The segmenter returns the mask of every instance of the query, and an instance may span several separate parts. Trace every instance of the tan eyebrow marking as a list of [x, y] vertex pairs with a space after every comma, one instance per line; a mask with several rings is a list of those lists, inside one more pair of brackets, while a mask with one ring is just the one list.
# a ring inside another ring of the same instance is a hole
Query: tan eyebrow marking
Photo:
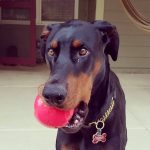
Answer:
[[52, 41], [50, 45], [51, 45], [51, 48], [56, 49], [58, 46], [58, 42], [54, 40], [55, 41]]
[[72, 46], [75, 48], [77, 48], [81, 46], [82, 44], [83, 43], [79, 40], [75, 40], [72, 42]]

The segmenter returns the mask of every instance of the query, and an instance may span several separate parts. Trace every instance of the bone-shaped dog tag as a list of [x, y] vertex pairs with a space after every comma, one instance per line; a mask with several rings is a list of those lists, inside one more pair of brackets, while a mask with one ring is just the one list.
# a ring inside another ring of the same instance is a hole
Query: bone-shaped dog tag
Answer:
[[100, 133], [102, 132], [101, 129], [98, 129], [96, 133], [94, 134], [92, 138], [92, 142], [93, 144], [97, 144], [99, 142], [104, 142], [102, 143], [106, 142], [106, 138], [107, 134], [105, 133]]

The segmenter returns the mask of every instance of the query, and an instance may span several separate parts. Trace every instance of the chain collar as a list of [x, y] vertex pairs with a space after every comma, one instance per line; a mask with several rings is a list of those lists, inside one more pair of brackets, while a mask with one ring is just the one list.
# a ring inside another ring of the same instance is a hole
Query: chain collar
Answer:
[[105, 113], [101, 118], [94, 122], [89, 123], [88, 125], [84, 125], [83, 127], [85, 128], [89, 128], [93, 125], [95, 125], [96, 129], [97, 130], [95, 134], [93, 134], [92, 139], [92, 143], [94, 144], [98, 144], [100, 142], [104, 143], [105, 141], [106, 143], [107, 133], [103, 133], [102, 131], [105, 126], [105, 123], [108, 118], [110, 115], [115, 105], [115, 102], [113, 96], [111, 102], [111, 103], [109, 107]]
[[[93, 125], [95, 125], [96, 129], [103, 129], [105, 125], [106, 120], [107, 120], [111, 113], [115, 105], [115, 102], [113, 96], [111, 102], [111, 103], [109, 107], [105, 113], [101, 118], [94, 122], [89, 123], [88, 125], [84, 125], [83, 127], [85, 128], [89, 128]], [[99, 127], [100, 125], [101, 123], [101, 127]]]

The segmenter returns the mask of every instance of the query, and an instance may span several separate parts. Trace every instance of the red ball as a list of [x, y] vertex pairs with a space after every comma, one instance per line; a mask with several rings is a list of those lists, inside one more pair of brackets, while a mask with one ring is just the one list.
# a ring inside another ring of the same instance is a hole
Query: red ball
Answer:
[[73, 115], [74, 111], [74, 109], [68, 110], [64, 110], [60, 109], [50, 106], [43, 101], [40, 97], [40, 96], [37, 95], [35, 99], [34, 106], [34, 112], [35, 116], [38, 120], [39, 122], [48, 127], [52, 127], [57, 128], [64, 127], [66, 125]]

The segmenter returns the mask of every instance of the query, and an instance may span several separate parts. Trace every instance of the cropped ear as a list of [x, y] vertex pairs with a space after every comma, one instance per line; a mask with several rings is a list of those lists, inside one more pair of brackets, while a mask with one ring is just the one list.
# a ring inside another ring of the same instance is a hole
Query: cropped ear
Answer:
[[48, 25], [44, 27], [42, 32], [40, 36], [40, 47], [41, 53], [43, 58], [45, 59], [45, 56], [46, 44], [48, 37], [51, 36], [51, 38], [53, 34], [54, 35], [56, 33], [60, 26], [60, 24], [48, 24]]
[[119, 47], [119, 36], [117, 31], [116, 26], [113, 25], [105, 21], [96, 21], [93, 23], [96, 28], [101, 32], [103, 33], [102, 41], [105, 43], [106, 43], [105, 51], [104, 49], [105, 54], [107, 54], [111, 55], [112, 58], [115, 62], [117, 59]]
[[43, 29], [43, 30], [40, 36], [40, 48], [41, 54], [45, 61], [45, 56], [46, 42], [48, 37], [51, 31], [51, 30], [48, 29], [48, 26], [45, 26]]
[[47, 39], [51, 31], [51, 28], [50, 31], [46, 25], [43, 29], [42, 34], [41, 32], [40, 38], [44, 40], [48, 40]]

